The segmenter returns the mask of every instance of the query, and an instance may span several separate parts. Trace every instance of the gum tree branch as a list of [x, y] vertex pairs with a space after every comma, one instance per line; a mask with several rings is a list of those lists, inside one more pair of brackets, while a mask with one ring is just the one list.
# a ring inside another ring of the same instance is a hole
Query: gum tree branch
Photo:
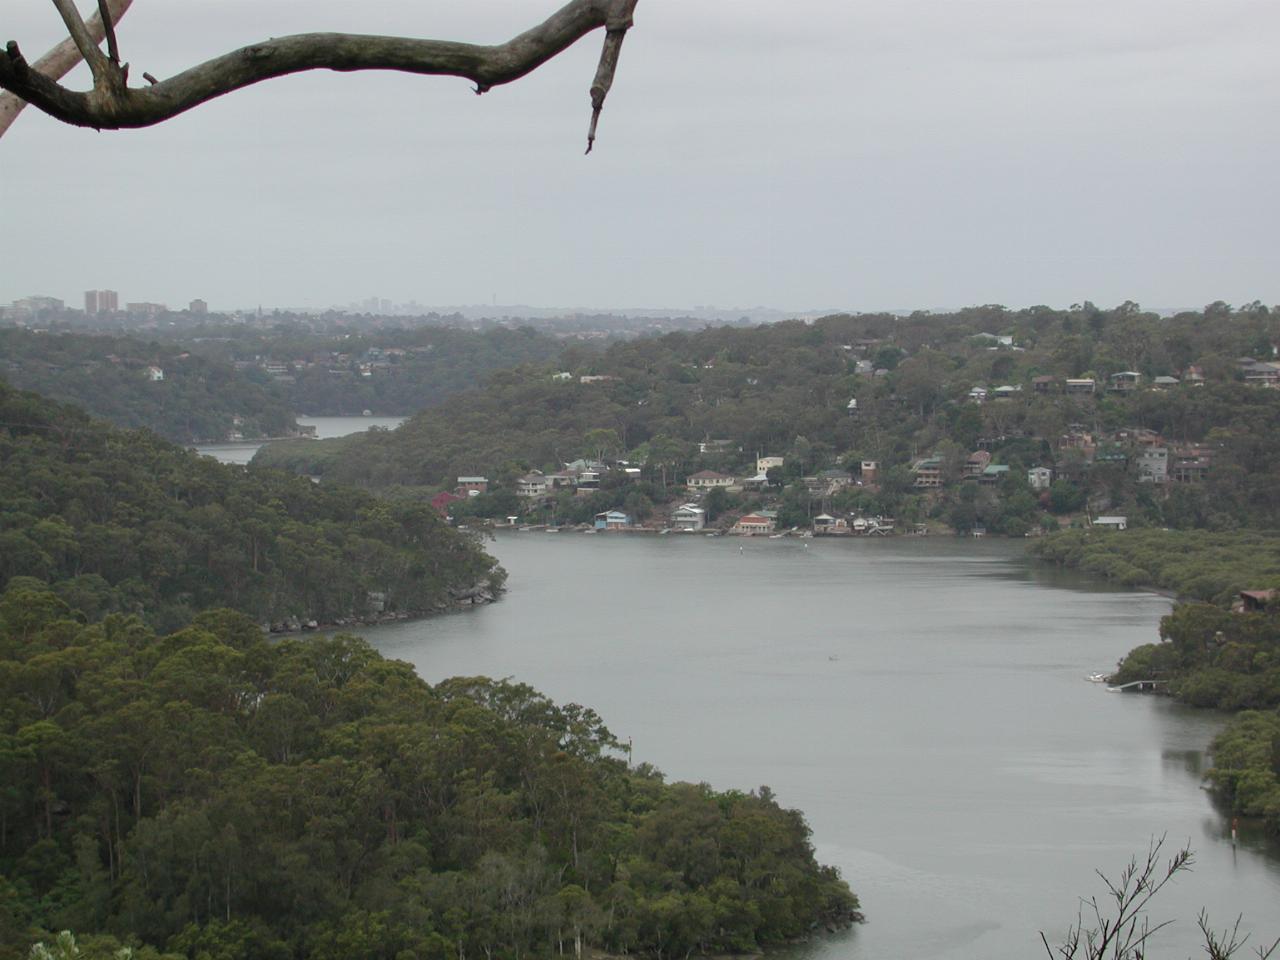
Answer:
[[75, 6], [73, 0], [52, 0], [81, 56], [89, 66], [97, 81], [105, 71], [107, 61], [94, 39]]
[[[33, 64], [29, 68], [53, 80], [62, 78], [83, 59], [74, 41], [69, 37], [50, 50]], [[27, 104], [26, 100], [6, 90], [0, 90], [0, 138], [5, 133]], [[105, 6], [112, 23], [118, 23], [130, 6], [133, 0], [105, 0]], [[103, 17], [100, 12], [94, 14], [87, 22], [88, 31], [95, 43], [100, 43], [106, 36]], [[104, 1], [100, 0], [100, 11]], [[4, 58], [4, 54], [0, 52], [0, 58]]]
[[[69, 124], [100, 129], [136, 128], [158, 124], [217, 97], [271, 78], [317, 69], [341, 71], [386, 70], [425, 75], [462, 77], [474, 83], [477, 94], [521, 78], [596, 29], [606, 28], [604, 51], [591, 89], [592, 109], [591, 139], [615, 70], [622, 39], [631, 24], [636, 0], [570, 0], [544, 22], [502, 44], [490, 46], [437, 40], [317, 32], [278, 38], [238, 49], [145, 87], [129, 87], [96, 45], [78, 44], [86, 56], [100, 58], [105, 66], [95, 72], [94, 88], [88, 92], [71, 91], [27, 64], [12, 40], [0, 60], [0, 86], [53, 117]], [[74, 36], [79, 32], [70, 18], [67, 26]], [[71, 0], [54, 0], [61, 11]]]

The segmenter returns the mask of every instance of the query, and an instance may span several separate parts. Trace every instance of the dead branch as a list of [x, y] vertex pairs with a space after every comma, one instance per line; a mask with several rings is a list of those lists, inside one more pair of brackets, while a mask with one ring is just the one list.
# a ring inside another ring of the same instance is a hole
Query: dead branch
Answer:
[[73, 125], [102, 129], [138, 128], [160, 123], [212, 99], [268, 79], [316, 69], [341, 71], [386, 70], [425, 75], [456, 76], [472, 81], [480, 93], [526, 75], [591, 32], [602, 27], [606, 30], [604, 49], [591, 90], [592, 110], [589, 146], [594, 139], [596, 124], [616, 69], [622, 39], [630, 27], [637, 0], [570, 0], [541, 24], [502, 44], [490, 46], [436, 40], [334, 33], [312, 33], [272, 39], [220, 56], [146, 87], [128, 87], [123, 68], [103, 54], [69, 0], [54, 0], [78, 49], [94, 73], [94, 89], [84, 92], [68, 90], [38, 68], [29, 67], [13, 40], [0, 58], [0, 87], [59, 120]]
[[[1114, 882], [1099, 871], [1098, 875], [1108, 890], [1110, 904], [1106, 907], [1095, 898], [1083, 900], [1075, 922], [1060, 945], [1054, 950], [1042, 931], [1041, 940], [1049, 958], [1056, 956], [1064, 960], [1101, 960], [1107, 956], [1118, 960], [1139, 960], [1146, 955], [1147, 942], [1171, 921], [1151, 925], [1147, 913], [1150, 901], [1178, 874], [1191, 868], [1194, 861], [1190, 850], [1184, 846], [1163, 867], [1159, 858], [1166, 838], [1151, 841], [1145, 860], [1132, 859]], [[1092, 914], [1090, 921], [1085, 919], [1085, 912]]]
[[[81, 61], [82, 57], [74, 40], [69, 36], [28, 67], [54, 81], [63, 77]], [[0, 91], [0, 138], [5, 133], [19, 114], [27, 106], [27, 101], [6, 89]], [[105, 22], [102, 12], [103, 0], [99, 0], [99, 12], [94, 14], [87, 22], [88, 31], [94, 42], [99, 43], [106, 37]], [[104, 0], [111, 23], [118, 23], [130, 6], [133, 0]]]

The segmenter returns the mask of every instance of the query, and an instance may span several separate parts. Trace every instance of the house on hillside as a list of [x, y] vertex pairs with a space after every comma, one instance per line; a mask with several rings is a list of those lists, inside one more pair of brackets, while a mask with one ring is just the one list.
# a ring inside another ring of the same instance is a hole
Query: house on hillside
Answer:
[[1273, 589], [1265, 590], [1244, 590], [1239, 592], [1238, 599], [1232, 606], [1233, 612], [1265, 612], [1268, 606], [1277, 596], [1280, 591]]
[[731, 487], [735, 481], [734, 477], [709, 470], [703, 470], [691, 475], [687, 479], [688, 488], [695, 491]]
[[1247, 364], [1241, 363], [1241, 368], [1246, 385], [1274, 388], [1280, 385], [1280, 363], [1251, 361]]
[[1136, 371], [1122, 371], [1110, 375], [1108, 382], [1108, 392], [1126, 393], [1136, 390], [1140, 384], [1141, 374]]
[[1069, 378], [1064, 381], [1064, 393], [1069, 394], [1079, 395], [1088, 394], [1094, 394], [1096, 391], [1096, 381], [1090, 378]]
[[777, 456], [763, 456], [756, 459], [756, 472], [759, 474], [767, 473], [768, 470], [775, 467], [780, 468], [784, 465], [784, 458]]
[[1168, 479], [1170, 483], [1182, 485], [1197, 485], [1206, 481], [1212, 466], [1213, 448], [1198, 446], [1176, 448], [1171, 456], [1168, 471]]
[[165, 380], [165, 375], [163, 369], [158, 366], [151, 365], [146, 368], [146, 374], [148, 379], [152, 382], [160, 382]]
[[1027, 481], [1033, 490], [1039, 491], [1048, 490], [1052, 484], [1053, 472], [1049, 467], [1039, 466], [1028, 470]]
[[1010, 473], [1010, 466], [1003, 464], [990, 464], [983, 471], [979, 481], [983, 485], [993, 486], [998, 485], [1003, 478]]
[[621, 511], [613, 510], [596, 513], [594, 527], [598, 530], [623, 530], [634, 526], [631, 516]]
[[918, 460], [912, 465], [913, 481], [913, 487], [917, 489], [940, 489], [943, 485], [941, 460], [937, 457], [929, 457]]
[[534, 498], [546, 495], [548, 488], [547, 478], [539, 471], [534, 471], [519, 478], [516, 482], [516, 494], [521, 497]]
[[970, 454], [966, 461], [964, 469], [964, 476], [967, 480], [980, 478], [991, 461], [991, 453], [986, 450], [977, 450]]
[[1179, 379], [1175, 377], [1166, 375], [1155, 377], [1152, 382], [1153, 388], [1160, 391], [1171, 389], [1180, 385]]
[[459, 493], [465, 496], [476, 495], [487, 492], [489, 482], [485, 476], [459, 476], [457, 479], [457, 489]]
[[1057, 378], [1049, 375], [1036, 376], [1032, 380], [1032, 387], [1034, 392], [1041, 394], [1048, 394], [1054, 392], [1057, 388]]
[[1169, 452], [1167, 447], [1159, 446], [1141, 448], [1134, 461], [1137, 472], [1137, 479], [1139, 483], [1165, 484], [1168, 479]]

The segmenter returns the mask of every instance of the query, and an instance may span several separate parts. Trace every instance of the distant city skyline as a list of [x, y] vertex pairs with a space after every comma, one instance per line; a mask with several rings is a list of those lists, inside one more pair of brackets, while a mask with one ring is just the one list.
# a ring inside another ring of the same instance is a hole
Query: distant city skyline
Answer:
[[[117, 290], [83, 290], [84, 313], [89, 316], [109, 312], [143, 313], [245, 314], [275, 312], [314, 314], [332, 311], [359, 314], [412, 317], [417, 315], [458, 313], [471, 319], [486, 318], [555, 317], [578, 314], [593, 314], [713, 317], [736, 319], [744, 316], [754, 320], [775, 321], [789, 317], [808, 318], [838, 313], [879, 313], [908, 314], [914, 311], [945, 313], [971, 307], [988, 306], [994, 302], [939, 305], [900, 305], [892, 307], [848, 307], [838, 306], [790, 308], [762, 304], [724, 307], [714, 304], [670, 305], [618, 305], [465, 303], [453, 304], [430, 304], [412, 300], [401, 302], [377, 296], [328, 305], [281, 304], [227, 305], [203, 298], [190, 299], [185, 306], [170, 306], [162, 302], [124, 300]], [[8, 302], [10, 309], [36, 303], [51, 308], [56, 302], [63, 309], [78, 309], [75, 298], [52, 297], [47, 294], [31, 293]], [[1159, 305], [1139, 304], [1144, 310], [1162, 315], [1187, 310], [1197, 310], [1207, 304]], [[1012, 311], [1046, 305], [1053, 309], [1069, 309], [1073, 304], [1000, 304]], [[1112, 307], [1118, 304], [1093, 301], [1099, 307]]]

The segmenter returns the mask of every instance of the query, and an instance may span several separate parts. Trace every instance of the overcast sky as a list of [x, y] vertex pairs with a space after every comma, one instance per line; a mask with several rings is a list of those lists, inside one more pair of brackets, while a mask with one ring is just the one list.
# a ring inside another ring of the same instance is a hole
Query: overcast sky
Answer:
[[[39, 293], [78, 303], [88, 287], [179, 307], [200, 296], [214, 307], [340, 305], [370, 296], [432, 304], [488, 303], [594, 307], [771, 306], [789, 310], [926, 308], [997, 302], [1012, 306], [1136, 300], [1149, 307], [1280, 299], [1280, 5], [1273, 0], [641, 0], [592, 156], [582, 156], [599, 33], [519, 82], [476, 98], [464, 80], [385, 74], [310, 74], [261, 83], [144, 131], [98, 133], [64, 126], [29, 108], [0, 142], [0, 303]], [[498, 42], [532, 25], [556, 7], [556, 0], [137, 0], [119, 29], [123, 59], [160, 77], [264, 37], [329, 29]], [[5, 0], [1, 30], [33, 59], [59, 38], [60, 22], [49, 0]]]

